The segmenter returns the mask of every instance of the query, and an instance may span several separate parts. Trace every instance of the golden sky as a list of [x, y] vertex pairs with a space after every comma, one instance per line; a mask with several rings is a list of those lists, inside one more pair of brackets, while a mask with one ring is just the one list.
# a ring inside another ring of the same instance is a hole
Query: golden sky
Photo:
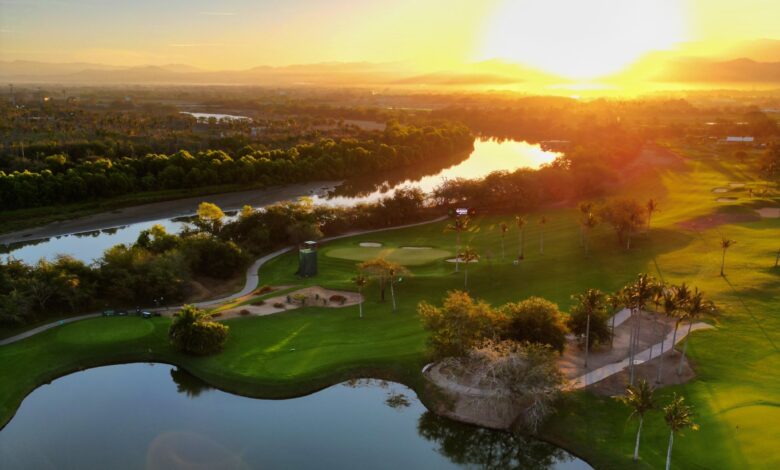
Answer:
[[263, 65], [280, 65], [334, 61], [402, 62], [430, 70], [451, 67], [464, 63], [493, 58], [524, 63], [531, 67], [578, 78], [589, 78], [618, 70], [648, 51], [671, 48], [683, 41], [706, 41], [708, 45], [743, 39], [780, 38], [780, 0], [339, 0], [166, 0], [0, 0], [0, 60], [78, 61], [125, 65], [182, 63], [210, 69], [237, 69]]

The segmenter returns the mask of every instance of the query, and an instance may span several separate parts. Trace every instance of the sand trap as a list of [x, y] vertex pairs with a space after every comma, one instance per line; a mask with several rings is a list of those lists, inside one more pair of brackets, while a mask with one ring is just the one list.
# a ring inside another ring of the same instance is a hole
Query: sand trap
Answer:
[[[461, 263], [465, 263], [466, 261], [462, 259], [456, 258], [452, 258], [445, 260], [450, 263], [454, 263], [458, 262]], [[471, 263], [476, 263], [480, 260], [472, 260], [468, 262]]]
[[712, 192], [715, 193], [727, 193], [729, 190], [729, 188], [722, 187], [719, 187], [712, 189]]
[[402, 246], [401, 249], [410, 250], [429, 250], [433, 249], [432, 247], [428, 246]]
[[361, 247], [372, 248], [378, 248], [383, 246], [383, 244], [378, 242], [362, 242], [358, 245]]
[[720, 203], [730, 202], [734, 202], [738, 199], [735, 197], [721, 197], [716, 199], [716, 202], [722, 202]]
[[[263, 305], [244, 305], [223, 311], [221, 315], [214, 319], [221, 320], [242, 316], [240, 311], [245, 310], [249, 312], [249, 316], [264, 316], [296, 309], [303, 307], [314, 307], [337, 308], [348, 307], [356, 305], [360, 302], [361, 296], [356, 292], [326, 289], [318, 286], [312, 286], [265, 299]], [[329, 300], [332, 295], [339, 295], [346, 298], [345, 303], [335, 302]], [[304, 295], [305, 297], [303, 304], [299, 301], [294, 300], [288, 304], [288, 296], [291, 300], [298, 295]], [[283, 308], [277, 308], [273, 304], [283, 304]]]
[[780, 218], [780, 208], [772, 207], [764, 207], [766, 208], [757, 209], [756, 212], [763, 218]]
[[742, 188], [746, 186], [746, 184], [744, 183], [735, 183], [731, 182], [733, 183], [729, 183], [729, 187], [732, 188]]

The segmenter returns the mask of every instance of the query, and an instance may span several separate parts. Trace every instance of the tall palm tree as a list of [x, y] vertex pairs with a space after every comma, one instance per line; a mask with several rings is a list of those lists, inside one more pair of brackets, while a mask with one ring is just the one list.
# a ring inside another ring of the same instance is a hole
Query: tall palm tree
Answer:
[[688, 343], [693, 323], [697, 319], [706, 314], [711, 312], [714, 308], [713, 304], [704, 298], [703, 293], [696, 288], [683, 310], [685, 318], [689, 321], [688, 329], [682, 353], [678, 367], [677, 375], [681, 375], [686, 353]]
[[727, 250], [737, 242], [732, 240], [722, 237], [721, 241], [722, 255], [722, 260], [720, 272], [720, 276], [725, 276], [724, 272], [725, 264], [725, 258]]
[[526, 218], [521, 215], [515, 216], [515, 224], [518, 230], [518, 259], [523, 261], [524, 257], [524, 228], [527, 222]]
[[640, 342], [639, 341], [641, 330], [641, 314], [652, 297], [656, 282], [654, 278], [650, 275], [642, 272], [630, 286], [630, 294], [632, 307], [637, 313], [634, 323], [632, 335], [629, 348], [629, 356], [630, 384], [634, 384], [634, 360], [636, 352]]
[[580, 243], [582, 247], [585, 247], [585, 228], [582, 223], [592, 211], [593, 205], [591, 202], [581, 202], [578, 207], [580, 212], [580, 219], [581, 223], [580, 232]]
[[626, 388], [626, 395], [616, 398], [633, 410], [629, 418], [638, 417], [639, 421], [639, 425], [637, 430], [633, 461], [638, 462], [639, 454], [640, 439], [643, 426], [644, 414], [656, 408], [654, 396], [654, 389], [644, 379], [640, 379], [636, 386], [630, 384]]
[[687, 428], [698, 430], [698, 425], [693, 420], [692, 408], [684, 404], [684, 397], [678, 397], [675, 393], [670, 404], [664, 407], [664, 412], [665, 420], [670, 430], [670, 436], [668, 446], [665, 470], [670, 470], [673, 442], [675, 433]]
[[544, 230], [546, 223], [547, 225], [548, 220], [546, 216], [542, 216], [539, 221], [540, 227], [540, 254], [544, 254]]
[[[673, 341], [676, 339], [676, 333], [679, 323], [679, 318], [678, 314], [679, 310], [678, 304], [675, 298], [674, 290], [669, 288], [663, 290], [661, 305], [664, 314], [667, 318], [675, 320], [675, 333]], [[663, 365], [664, 343], [665, 336], [664, 334], [661, 343], [661, 348], [659, 361], [658, 365], [656, 383], [662, 383]], [[674, 342], [672, 345], [672, 350], [674, 347]]]
[[500, 222], [501, 238], [501, 260], [503, 261], [505, 257], [505, 238], [507, 233], [509, 229], [508, 225], [506, 223], [502, 222], [501, 224]]
[[586, 256], [590, 255], [589, 254], [589, 246], [590, 234], [594, 228], [598, 225], [598, 219], [593, 213], [589, 213], [582, 219], [581, 224], [583, 232], [583, 244]]
[[597, 289], [589, 289], [584, 293], [572, 297], [577, 301], [577, 307], [580, 312], [585, 312], [586, 316], [585, 354], [584, 365], [587, 369], [588, 365], [590, 343], [589, 339], [590, 333], [590, 328], [591, 316], [604, 310], [604, 296], [602, 292]]
[[[461, 233], [469, 229], [470, 219], [466, 216], [460, 216], [455, 218], [453, 222], [445, 227], [445, 231], [451, 231], [456, 233], [456, 252], [457, 254], [460, 250]], [[456, 257], [456, 267], [455, 271], [458, 272], [459, 270], [459, 258]]]
[[474, 248], [467, 247], [457, 256], [465, 263], [464, 270], [464, 289], [468, 292], [468, 268], [469, 264], [478, 260], [479, 256], [478, 252]]
[[647, 215], [647, 228], [649, 232], [651, 225], [651, 220], [653, 213], [657, 211], [658, 210], [658, 206], [657, 201], [656, 201], [652, 198], [647, 201], [646, 205]]
[[363, 316], [363, 300], [362, 291], [364, 287], [368, 284], [368, 279], [360, 272], [353, 280], [354, 284], [357, 286], [359, 295], [360, 296], [359, 303], [359, 316], [362, 320]]
[[611, 348], [614, 344], [615, 328], [615, 318], [618, 312], [618, 309], [626, 304], [625, 295], [623, 291], [621, 290], [612, 295], [607, 297], [606, 302], [610, 310], [612, 316], [611, 323], [611, 330], [612, 334], [611, 339]]

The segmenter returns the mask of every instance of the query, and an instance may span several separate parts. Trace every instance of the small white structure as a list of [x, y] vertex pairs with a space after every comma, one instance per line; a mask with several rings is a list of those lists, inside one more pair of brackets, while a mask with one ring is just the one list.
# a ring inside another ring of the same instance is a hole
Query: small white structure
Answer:
[[755, 139], [751, 136], [730, 136], [726, 137], [725, 142], [730, 143], [753, 143]]

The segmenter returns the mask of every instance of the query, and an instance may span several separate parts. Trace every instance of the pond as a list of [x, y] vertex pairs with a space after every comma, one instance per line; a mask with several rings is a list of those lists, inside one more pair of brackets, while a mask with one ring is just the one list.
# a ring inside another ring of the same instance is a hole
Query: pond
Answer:
[[16, 415], [0, 433], [0, 467], [4, 470], [29, 469], [139, 469], [362, 468], [511, 468], [577, 470], [591, 468], [588, 464], [546, 443], [452, 422], [426, 411], [411, 389], [398, 384], [366, 379], [331, 387], [306, 397], [284, 400], [259, 400], [217, 391], [182, 370], [168, 365], [139, 363], [101, 367], [65, 376], [35, 390], [23, 402]]
[[[391, 196], [398, 188], [417, 187], [428, 193], [447, 179], [460, 178], [479, 178], [500, 170], [513, 171], [520, 168], [536, 169], [558, 157], [560, 153], [543, 150], [539, 145], [518, 141], [481, 140], [475, 142], [474, 150], [469, 154], [455, 155], [447, 162], [431, 162], [411, 168], [380, 175], [376, 177], [346, 182], [326, 196], [319, 191], [291, 192], [296, 195], [312, 194], [315, 203], [348, 206], [363, 202], [370, 202], [386, 196]], [[140, 232], [160, 223], [170, 232], [179, 231], [185, 225], [170, 217], [135, 222], [131, 220], [119, 227], [103, 228], [75, 234], [66, 233], [40, 240], [28, 239], [6, 247], [6, 251], [16, 258], [31, 264], [43, 257], [50, 259], [59, 254], [67, 254], [87, 262], [99, 258], [106, 249], [117, 244], [134, 242]]]
[[207, 121], [212, 117], [218, 121], [251, 121], [251, 118], [246, 116], [226, 114], [216, 113], [189, 112], [180, 112], [181, 114], [185, 114], [190, 115], [194, 117], [200, 121]]

